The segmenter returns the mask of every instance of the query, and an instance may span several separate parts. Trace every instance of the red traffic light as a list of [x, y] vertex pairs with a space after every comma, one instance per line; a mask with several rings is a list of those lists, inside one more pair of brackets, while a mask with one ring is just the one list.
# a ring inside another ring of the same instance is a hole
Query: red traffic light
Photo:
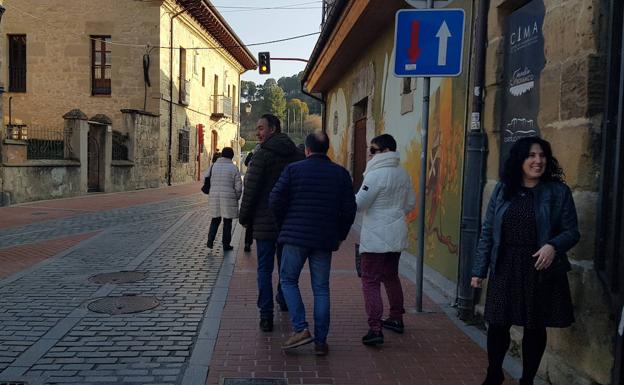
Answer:
[[261, 74], [270, 74], [270, 53], [268, 52], [259, 52], [258, 57], [258, 61], [259, 65], [258, 66], [260, 75]]

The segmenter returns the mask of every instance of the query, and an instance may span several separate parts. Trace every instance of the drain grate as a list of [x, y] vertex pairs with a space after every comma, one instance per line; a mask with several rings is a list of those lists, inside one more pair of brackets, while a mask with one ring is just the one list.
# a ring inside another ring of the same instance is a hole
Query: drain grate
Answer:
[[1, 381], [0, 379], [0, 385], [28, 385], [28, 383], [27, 382], [19, 381]]
[[149, 310], [158, 306], [159, 302], [156, 297], [152, 296], [133, 296], [106, 297], [96, 300], [88, 304], [87, 308], [91, 311], [98, 313], [102, 313], [111, 315], [135, 313]]
[[223, 385], [288, 385], [287, 381], [284, 379], [255, 378], [254, 378], [224, 378], [222, 384]]
[[115, 283], [119, 284], [124, 283], [130, 283], [139, 281], [144, 279], [147, 277], [147, 273], [143, 272], [131, 271], [119, 271], [121, 272], [104, 273], [93, 275], [88, 280], [97, 284]]

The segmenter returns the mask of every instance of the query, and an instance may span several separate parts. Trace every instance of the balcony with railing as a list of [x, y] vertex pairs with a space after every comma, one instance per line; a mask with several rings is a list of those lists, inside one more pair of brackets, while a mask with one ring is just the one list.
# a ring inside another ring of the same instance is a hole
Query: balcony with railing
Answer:
[[213, 110], [211, 114], [211, 119], [216, 120], [227, 118], [232, 118], [234, 114], [232, 102], [232, 98], [221, 95], [214, 95], [213, 98]]

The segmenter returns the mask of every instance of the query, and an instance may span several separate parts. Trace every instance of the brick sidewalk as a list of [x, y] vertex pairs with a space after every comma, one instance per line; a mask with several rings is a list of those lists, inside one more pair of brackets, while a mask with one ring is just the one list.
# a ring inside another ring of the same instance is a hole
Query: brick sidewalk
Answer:
[[[361, 338], [368, 330], [359, 280], [353, 265], [353, 245], [356, 239], [352, 232], [339, 251], [335, 253], [332, 262], [331, 289], [332, 317], [328, 342], [331, 351], [327, 357], [316, 357], [313, 352], [313, 343], [285, 353], [279, 347], [291, 332], [288, 313], [276, 313], [274, 332], [262, 333], [258, 327], [258, 312], [256, 306], [256, 253], [243, 253], [241, 244], [221, 321], [219, 333], [211, 362], [207, 385], [218, 385], [223, 378], [287, 378], [288, 384], [379, 385], [393, 384], [408, 385], [478, 385], [483, 380], [487, 363], [486, 352], [456, 327], [442, 310], [426, 296], [424, 302], [424, 308], [433, 312], [418, 315], [411, 312], [405, 315], [406, 332], [402, 336], [389, 331], [384, 332], [385, 344], [380, 348], [369, 348], [361, 344]], [[307, 268], [302, 272], [300, 285], [306, 306], [308, 322], [313, 323], [311, 287]], [[415, 303], [414, 284], [403, 278], [406, 305]], [[516, 384], [510, 380], [506, 380], [505, 385]]]
[[67, 198], [32, 202], [6, 207], [0, 207], [0, 229], [26, 225], [47, 220], [65, 218], [89, 212], [103, 211], [143, 204], [158, 202], [174, 198], [199, 193], [201, 185], [198, 181], [194, 183], [151, 189], [102, 194], [96, 193]]

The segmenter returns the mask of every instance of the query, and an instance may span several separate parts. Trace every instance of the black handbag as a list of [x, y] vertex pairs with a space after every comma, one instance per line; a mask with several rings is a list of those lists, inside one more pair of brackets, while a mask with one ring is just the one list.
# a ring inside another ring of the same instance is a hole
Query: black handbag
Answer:
[[210, 188], [210, 181], [212, 169], [212, 166], [209, 171], [208, 177], [207, 175], [204, 180], [204, 184], [202, 185], [201, 190], [204, 194], [209, 194]]

